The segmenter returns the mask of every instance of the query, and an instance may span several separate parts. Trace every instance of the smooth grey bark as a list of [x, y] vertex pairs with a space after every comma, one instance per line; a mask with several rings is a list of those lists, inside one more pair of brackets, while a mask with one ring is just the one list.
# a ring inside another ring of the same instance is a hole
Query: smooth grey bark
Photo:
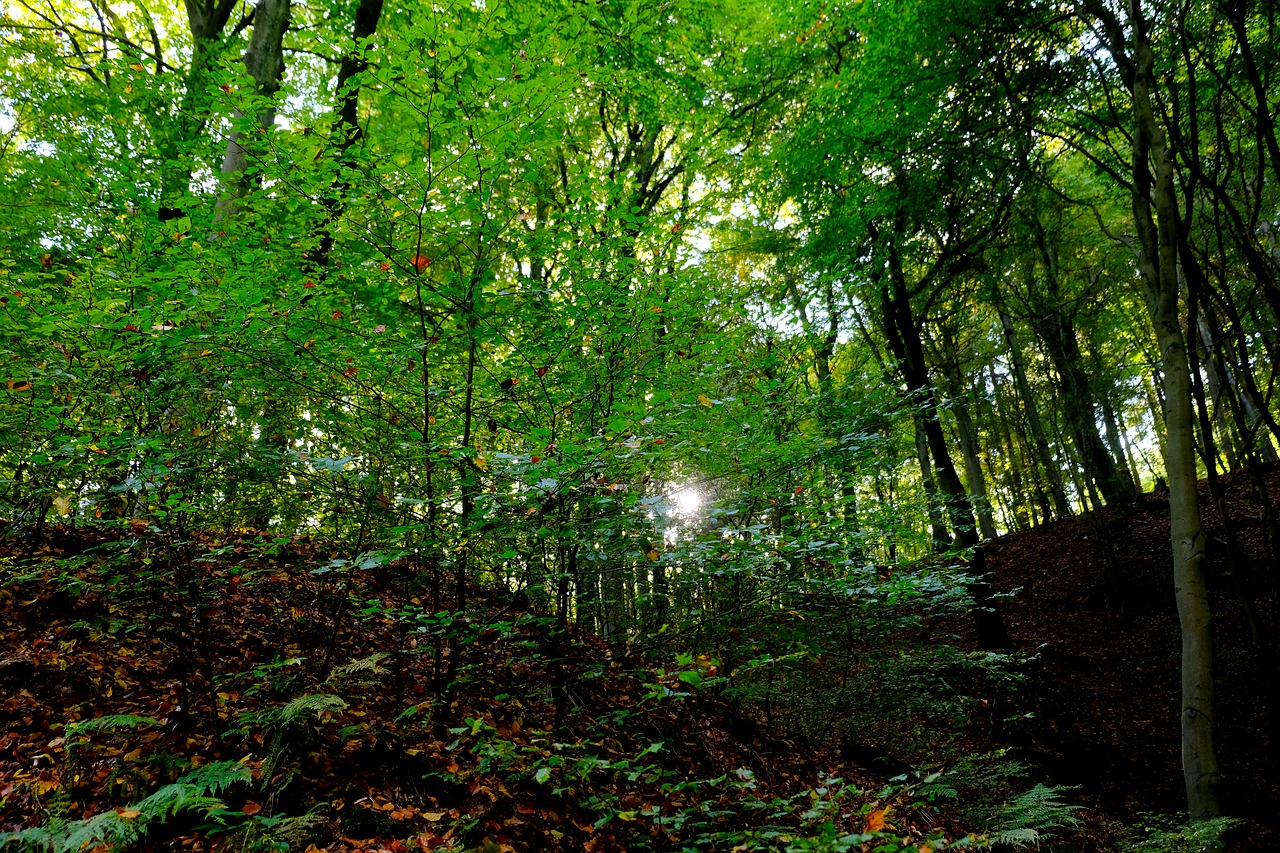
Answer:
[[[253, 33], [244, 57], [245, 69], [255, 81], [255, 100], [274, 96], [279, 89], [284, 70], [283, 37], [288, 27], [290, 14], [290, 0], [260, 0], [254, 11]], [[244, 131], [237, 126], [230, 132], [221, 168], [224, 190], [223, 196], [217, 204], [221, 216], [233, 215], [237, 207], [237, 201], [246, 192], [245, 172], [248, 166], [251, 144], [244, 142]], [[275, 123], [275, 109], [268, 106], [259, 113], [257, 128], [267, 132]], [[239, 124], [245, 115], [238, 107], [232, 117], [233, 124]]]
[[[1204, 576], [1206, 540], [1199, 513], [1190, 369], [1187, 342], [1180, 325], [1176, 230], [1178, 222], [1172, 156], [1153, 104], [1155, 58], [1141, 1], [1132, 0], [1130, 10], [1133, 118], [1133, 214], [1138, 233], [1138, 263], [1147, 305], [1160, 348], [1167, 447], [1165, 462], [1169, 490], [1174, 586], [1182, 638], [1182, 759], [1189, 814], [1194, 819], [1205, 819], [1222, 813], [1216, 790], [1221, 778], [1214, 741], [1214, 699], [1211, 613]], [[1124, 43], [1111, 45], [1123, 57]]]

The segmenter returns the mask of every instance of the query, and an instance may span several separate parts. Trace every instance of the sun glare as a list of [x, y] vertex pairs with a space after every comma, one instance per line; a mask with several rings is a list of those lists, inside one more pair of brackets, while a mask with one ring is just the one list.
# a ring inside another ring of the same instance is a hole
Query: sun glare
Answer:
[[696, 514], [702, 506], [703, 498], [700, 492], [691, 488], [685, 488], [672, 494], [672, 500], [679, 514], [688, 516]]

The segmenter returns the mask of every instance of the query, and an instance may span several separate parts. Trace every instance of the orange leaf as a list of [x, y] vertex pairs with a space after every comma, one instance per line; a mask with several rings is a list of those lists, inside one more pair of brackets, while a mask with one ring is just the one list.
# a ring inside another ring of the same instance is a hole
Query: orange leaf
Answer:
[[251, 801], [245, 803], [241, 810], [246, 816], [252, 816], [258, 813], [262, 810], [261, 804]]
[[425, 269], [433, 263], [432, 259], [421, 254], [416, 254], [411, 263], [413, 267], [420, 271]]
[[127, 820], [136, 818], [142, 813], [138, 810], [126, 809], [118, 807], [116, 809], [117, 814], [122, 818]]
[[885, 827], [885, 809], [878, 809], [871, 812], [866, 816], [865, 829], [866, 832], [879, 832]]

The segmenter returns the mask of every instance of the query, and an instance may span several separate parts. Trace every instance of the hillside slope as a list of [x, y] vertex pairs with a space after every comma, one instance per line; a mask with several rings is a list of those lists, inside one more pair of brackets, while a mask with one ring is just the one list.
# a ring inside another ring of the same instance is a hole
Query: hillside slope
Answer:
[[[1004, 537], [987, 547], [997, 589], [1011, 595], [1004, 610], [1012, 640], [1024, 651], [1040, 650], [1012, 707], [997, 708], [991, 715], [1001, 737], [1017, 742], [1060, 783], [1084, 785], [1082, 795], [1108, 814], [1185, 809], [1179, 763], [1179, 632], [1172, 587], [1167, 500], [1146, 494], [1132, 508], [1091, 514]], [[1280, 691], [1276, 557], [1280, 544], [1268, 541], [1264, 509], [1247, 474], [1223, 482], [1227, 524], [1202, 483], [1202, 501], [1210, 541], [1208, 570], [1213, 611], [1217, 683], [1217, 740], [1223, 773], [1222, 802], [1231, 813], [1265, 822], [1276, 821], [1280, 792], [1280, 763], [1276, 755]], [[1280, 478], [1272, 471], [1264, 477], [1271, 502], [1280, 508]]]

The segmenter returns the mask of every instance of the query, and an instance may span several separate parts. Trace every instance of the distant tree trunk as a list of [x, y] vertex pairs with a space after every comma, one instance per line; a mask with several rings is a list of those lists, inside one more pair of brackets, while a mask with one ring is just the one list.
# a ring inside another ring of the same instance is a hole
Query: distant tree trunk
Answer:
[[1134, 464], [1128, 455], [1117, 413], [1109, 398], [1105, 395], [1100, 399], [1106, 440], [1127, 493], [1135, 494], [1139, 480]]
[[1071, 510], [1066, 495], [1061, 469], [1051, 453], [1046, 432], [1041, 419], [1036, 399], [1031, 390], [1025, 368], [1021, 349], [1012, 319], [1003, 304], [998, 301], [997, 306], [1006, 348], [1010, 361], [1010, 367], [1022, 410], [1025, 414], [1037, 461], [1044, 474], [1056, 517], [1064, 518], [1070, 515]]
[[1046, 352], [1054, 366], [1065, 406], [1065, 412], [1087, 480], [1096, 485], [1107, 505], [1120, 504], [1132, 498], [1132, 490], [1103, 441], [1098, 429], [1096, 400], [1083, 366], [1083, 360], [1071, 315], [1062, 304], [1056, 247], [1052, 245], [1037, 221], [1033, 223], [1044, 274], [1043, 289], [1046, 299], [1041, 301], [1035, 326]]
[[922, 429], [932, 457], [939, 489], [946, 501], [946, 509], [957, 547], [974, 550], [971, 565], [975, 579], [970, 588], [975, 601], [974, 618], [980, 648], [993, 649], [1008, 646], [1008, 637], [991, 591], [985, 563], [979, 547], [980, 541], [968, 495], [957, 473], [946, 445], [936, 400], [928, 375], [919, 318], [915, 316], [897, 248], [891, 236], [887, 243], [889, 282], [881, 288], [882, 312], [890, 348], [906, 381], [907, 389], [914, 403], [920, 407]]
[[161, 167], [161, 206], [159, 214], [162, 221], [184, 215], [179, 206], [181, 199], [190, 189], [191, 170], [188, 147], [204, 131], [211, 102], [211, 73], [218, 65], [222, 49], [222, 34], [237, 4], [236, 0], [188, 0], [185, 4], [191, 41], [191, 59], [183, 86], [182, 99], [159, 144]]
[[359, 0], [354, 17], [352, 29], [352, 46], [341, 60], [335, 86], [335, 94], [338, 101], [335, 132], [338, 142], [338, 146], [334, 192], [325, 198], [326, 215], [314, 261], [317, 267], [327, 267], [334, 243], [332, 224], [342, 215], [350, 183], [344, 172], [356, 165], [351, 155], [353, 149], [364, 135], [359, 123], [359, 97], [362, 85], [358, 78], [367, 68], [368, 64], [364, 56], [365, 42], [375, 34], [383, 10], [384, 0]]
[[923, 424], [923, 415], [916, 411], [913, 416], [917, 460], [921, 470], [921, 475], [926, 501], [926, 510], [935, 551], [944, 552], [950, 548], [951, 541], [942, 512], [942, 502], [936, 483]]
[[988, 541], [997, 537], [997, 533], [988, 496], [985, 473], [982, 468], [976, 432], [968, 406], [974, 401], [959, 361], [958, 344], [954, 330], [944, 326], [939, 333], [941, 348], [939, 361], [950, 403], [950, 411], [955, 420], [965, 473], [966, 483], [971, 502], [976, 512], [981, 538]]
[[[1048, 519], [1052, 517], [1047, 492], [1040, 477], [1036, 476], [1034, 462], [1027, 465], [1018, 445], [1006, 406], [1006, 396], [996, 375], [993, 363], [988, 365], [988, 377], [995, 394], [996, 411], [994, 420], [1005, 461], [1006, 484], [1014, 530], [1023, 530], [1036, 524], [1035, 512], [1037, 504], [1043, 518]], [[1023, 471], [1030, 471], [1033, 483], [1034, 499], [1028, 499]]]

